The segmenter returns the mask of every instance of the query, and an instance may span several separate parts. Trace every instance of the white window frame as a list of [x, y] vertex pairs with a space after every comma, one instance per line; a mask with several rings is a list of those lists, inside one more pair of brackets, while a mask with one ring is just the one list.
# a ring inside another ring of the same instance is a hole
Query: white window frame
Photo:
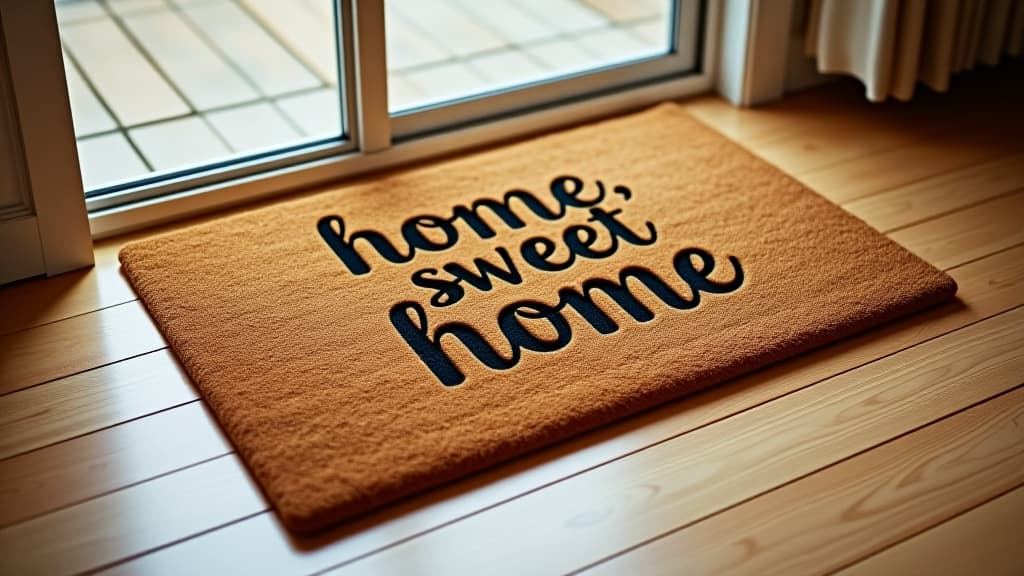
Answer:
[[0, 71], [5, 77], [0, 80], [0, 114], [5, 114], [10, 146], [4, 146], [4, 158], [0, 158], [0, 168], [17, 172], [21, 188], [19, 202], [0, 210], [0, 283], [41, 274], [52, 275], [91, 265], [93, 254], [80, 174], [69, 101], [65, 80], [53, 3], [17, 0], [0, 0], [0, 39], [5, 45], [0, 57], [6, 53], [6, 61]]
[[[473, 100], [419, 114], [388, 115], [387, 99], [378, 96], [387, 92], [384, 28], [384, 0], [341, 0], [339, 4], [345, 25], [342, 30], [345, 57], [350, 59], [338, 84], [346, 88], [346, 125], [350, 146], [325, 152], [313, 149], [311, 158], [294, 164], [294, 156], [280, 160], [289, 163], [227, 181], [191, 180], [191, 187], [121, 205], [110, 205], [109, 199], [90, 197], [88, 220], [93, 238], [102, 238], [172, 220], [334, 182], [359, 175], [635, 109], [666, 100], [706, 92], [713, 87], [719, 36], [720, 0], [702, 0], [703, 24], [697, 70], [686, 75], [673, 74], [668, 57], [604, 70], [570, 79], [487, 97], [491, 101]], [[62, 134], [62, 154], [49, 164], [64, 180], [75, 179], [81, 206], [81, 185], [70, 115], [47, 130], [52, 134]], [[61, 92], [67, 96], [59, 50], [36, 65], [62, 72], [49, 78], [48, 92]], [[0, 7], [47, 5], [52, 18], [52, 1], [0, 0]], [[15, 86], [19, 102], [42, 87]], [[456, 117], [471, 120], [441, 131], [438, 127], [453, 124]], [[518, 111], [514, 114], [495, 115], [496, 106]], [[167, 182], [160, 185], [171, 191], [181, 182]], [[556, 106], [537, 106], [552, 99], [560, 101]], [[24, 50], [8, 38], [11, 51]], [[56, 43], [56, 24], [48, 32]], [[241, 165], [236, 168], [242, 175], [249, 166]], [[699, 0], [681, 0], [682, 5]], [[608, 80], [618, 74], [618, 82]]]

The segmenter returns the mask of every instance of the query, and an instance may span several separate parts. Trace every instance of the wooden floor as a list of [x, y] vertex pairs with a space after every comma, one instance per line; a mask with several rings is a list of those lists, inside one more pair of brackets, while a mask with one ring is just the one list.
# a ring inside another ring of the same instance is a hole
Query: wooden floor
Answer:
[[120, 574], [307, 574], [311, 573], [438, 574], [670, 573], [1023, 574], [1021, 523], [1024, 518], [1024, 124], [1024, 90], [983, 72], [956, 81], [952, 96], [924, 96], [911, 105], [869, 105], [855, 84], [840, 82], [758, 110], [737, 110], [710, 96], [687, 102], [690, 111], [952, 275], [959, 284], [959, 301], [880, 328], [398, 504], [313, 539], [294, 539], [284, 531], [123, 278], [115, 259], [121, 239], [98, 242], [96, 269], [0, 288], [0, 574], [57, 574], [98, 571]]

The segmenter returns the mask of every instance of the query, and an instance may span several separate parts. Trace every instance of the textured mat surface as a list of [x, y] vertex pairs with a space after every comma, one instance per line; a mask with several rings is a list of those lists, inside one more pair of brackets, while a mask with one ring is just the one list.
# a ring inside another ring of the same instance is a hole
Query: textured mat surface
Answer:
[[952, 279], [670, 104], [648, 111], [286, 202], [126, 246], [120, 254], [123, 270], [289, 528], [310, 531], [590, 428], [951, 297], [956, 288]]

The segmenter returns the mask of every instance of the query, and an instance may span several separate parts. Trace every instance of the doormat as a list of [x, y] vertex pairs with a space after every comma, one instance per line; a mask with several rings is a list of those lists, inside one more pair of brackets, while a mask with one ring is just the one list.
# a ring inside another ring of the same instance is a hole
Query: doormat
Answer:
[[250, 469], [290, 530], [311, 531], [515, 456], [949, 298], [957, 289], [952, 279], [673, 105], [667, 104], [636, 114], [557, 133], [471, 156], [396, 173], [130, 244], [119, 253], [123, 270]]

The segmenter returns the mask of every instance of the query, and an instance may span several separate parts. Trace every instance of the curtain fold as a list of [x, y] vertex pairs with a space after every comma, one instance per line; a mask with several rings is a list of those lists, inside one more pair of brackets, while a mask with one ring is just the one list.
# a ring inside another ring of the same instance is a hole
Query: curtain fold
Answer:
[[805, 45], [806, 54], [815, 58], [819, 72], [850, 74], [865, 83], [867, 99], [881, 102], [890, 97], [905, 101], [912, 98], [917, 83], [922, 82], [937, 92], [947, 91], [952, 74], [972, 69], [977, 64], [996, 66], [1004, 53], [1020, 57], [1024, 43], [1024, 0], [810, 0]]

